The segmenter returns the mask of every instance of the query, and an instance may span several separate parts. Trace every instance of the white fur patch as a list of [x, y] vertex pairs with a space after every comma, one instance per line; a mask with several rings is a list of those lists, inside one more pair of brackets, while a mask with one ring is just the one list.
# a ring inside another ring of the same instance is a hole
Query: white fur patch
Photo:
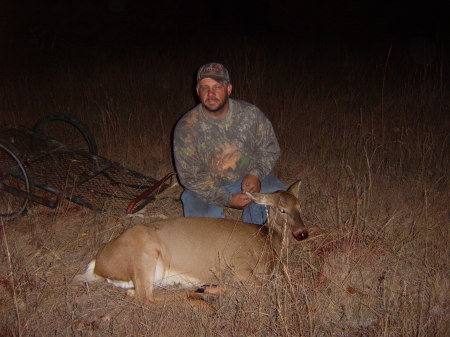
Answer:
[[[160, 259], [159, 259], [156, 266], [153, 285], [161, 287], [169, 287], [173, 286], [190, 287], [199, 286], [205, 283], [198, 279], [176, 271], [168, 269]], [[74, 280], [77, 282], [91, 282], [100, 280], [104, 280], [104, 278], [94, 273], [95, 265], [95, 259], [88, 264], [85, 273], [75, 276]], [[133, 289], [134, 285], [133, 281], [129, 281], [106, 279], [107, 282], [115, 286], [125, 289]]]
[[74, 281], [77, 282], [92, 282], [104, 279], [100, 276], [94, 273], [95, 265], [95, 259], [88, 264], [88, 265], [86, 270], [84, 274], [80, 274], [75, 276]]
[[179, 285], [183, 287], [189, 287], [202, 285], [205, 282], [201, 282], [201, 280], [173, 270], [167, 269], [162, 261], [159, 258], [155, 269], [154, 282], [153, 282], [155, 286], [164, 287], [170, 286]]
[[129, 289], [134, 288], [134, 284], [133, 281], [124, 281], [116, 280], [106, 279], [107, 282], [114, 285], [115, 286], [125, 289]]

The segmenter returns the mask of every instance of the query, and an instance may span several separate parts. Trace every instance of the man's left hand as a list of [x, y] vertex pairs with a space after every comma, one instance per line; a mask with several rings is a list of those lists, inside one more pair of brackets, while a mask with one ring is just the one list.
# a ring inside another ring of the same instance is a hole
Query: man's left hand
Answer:
[[247, 174], [249, 175], [246, 175], [242, 182], [242, 186], [241, 187], [243, 192], [249, 192], [251, 193], [256, 192], [260, 192], [261, 187], [261, 183], [259, 179], [259, 178], [251, 174]]

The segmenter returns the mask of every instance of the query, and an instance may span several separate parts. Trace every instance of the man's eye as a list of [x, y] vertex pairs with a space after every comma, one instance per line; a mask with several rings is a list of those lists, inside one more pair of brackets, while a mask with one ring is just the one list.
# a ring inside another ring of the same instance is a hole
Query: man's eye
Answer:
[[208, 87], [201, 87], [199, 88], [201, 92], [206, 92], [210, 90], [217, 91], [215, 92], [222, 90], [223, 88], [224, 87], [219, 85], [217, 86], [213, 86], [212, 88]]

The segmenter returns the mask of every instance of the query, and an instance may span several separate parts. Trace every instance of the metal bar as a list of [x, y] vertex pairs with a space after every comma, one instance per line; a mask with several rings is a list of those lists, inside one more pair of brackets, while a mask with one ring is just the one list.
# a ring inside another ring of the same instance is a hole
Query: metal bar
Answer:
[[0, 183], [0, 190], [3, 190], [7, 192], [16, 196], [27, 197], [29, 196], [29, 193], [11, 186], [7, 185], [3, 183]]
[[67, 194], [65, 198], [70, 201], [77, 204], [88, 208], [97, 211], [101, 211], [101, 209], [97, 207], [96, 207], [90, 203], [82, 200], [75, 196], [69, 196]]
[[77, 180], [73, 185], [68, 185], [66, 189], [73, 189], [82, 185], [92, 179], [101, 174], [106, 170], [112, 167], [113, 166], [112, 162], [111, 164], [107, 166], [93, 172], [82, 172], [84, 173], [78, 176], [82, 179]]
[[138, 208], [133, 211], [133, 209], [136, 205], [139, 202], [145, 199], [157, 189], [161, 187], [168, 179], [171, 179], [177, 174], [173, 172], [168, 174], [157, 183], [134, 199], [135, 200], [131, 201], [126, 209], [126, 213], [129, 214], [134, 213], [141, 209], [147, 204], [151, 201], [155, 199], [154, 197], [152, 198], [148, 198], [148, 201], [146, 202]]
[[41, 204], [45, 206], [53, 209], [57, 207], [58, 202], [53, 202], [50, 200], [33, 194], [29, 194], [28, 192], [21, 190], [11, 186], [0, 183], [0, 189], [16, 196], [29, 199], [31, 202], [35, 202]]

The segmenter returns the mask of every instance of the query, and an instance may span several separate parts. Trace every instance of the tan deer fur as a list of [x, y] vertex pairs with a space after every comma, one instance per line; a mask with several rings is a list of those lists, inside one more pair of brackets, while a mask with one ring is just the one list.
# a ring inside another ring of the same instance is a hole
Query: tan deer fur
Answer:
[[300, 215], [300, 204], [297, 197], [300, 181], [292, 185], [288, 192], [283, 191], [267, 194], [253, 193], [251, 197], [255, 203], [268, 205], [270, 209], [268, 222], [263, 226], [259, 226], [229, 219], [183, 217], [163, 220], [146, 225], [138, 225], [127, 230], [121, 235], [104, 246], [90, 263], [85, 273], [75, 277], [74, 282], [89, 282], [104, 279], [123, 288], [135, 288], [136, 299], [140, 301], [153, 301], [153, 287], [179, 284], [184, 287], [191, 287], [220, 281], [220, 274], [227, 268], [231, 268], [236, 279], [240, 281], [257, 281], [259, 275], [270, 274], [280, 251], [287, 242], [284, 238], [289, 231], [297, 241], [306, 238], [308, 234]]

